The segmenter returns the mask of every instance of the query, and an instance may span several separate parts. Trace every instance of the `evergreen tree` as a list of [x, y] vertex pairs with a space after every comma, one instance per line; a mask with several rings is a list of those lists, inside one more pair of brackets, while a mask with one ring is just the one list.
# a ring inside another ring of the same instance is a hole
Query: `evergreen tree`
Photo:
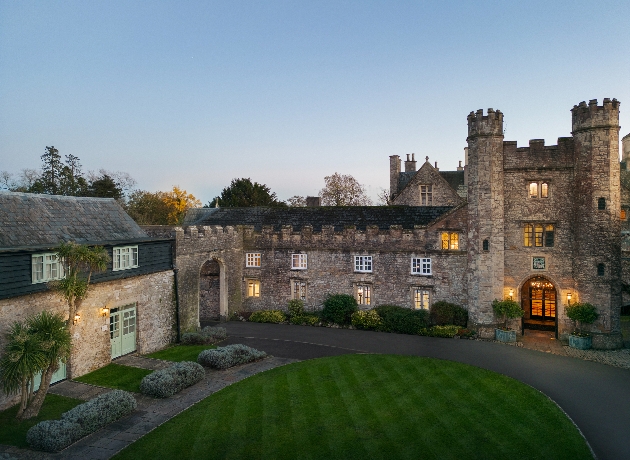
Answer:
[[214, 207], [218, 204], [219, 207], [247, 207], [260, 206], [283, 207], [287, 205], [283, 202], [278, 200], [276, 194], [271, 192], [267, 186], [256, 182], [252, 182], [250, 178], [232, 179], [230, 186], [224, 188], [220, 196], [215, 198], [204, 207]]

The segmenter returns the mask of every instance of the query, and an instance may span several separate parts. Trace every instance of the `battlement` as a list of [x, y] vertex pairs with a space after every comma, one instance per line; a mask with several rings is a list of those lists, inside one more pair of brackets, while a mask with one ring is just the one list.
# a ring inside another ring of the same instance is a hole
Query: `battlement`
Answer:
[[488, 108], [487, 115], [483, 116], [483, 110], [480, 109], [475, 112], [470, 112], [467, 118], [468, 122], [468, 137], [485, 136], [503, 136], [503, 113], [499, 110], [493, 110], [492, 108]]
[[559, 137], [556, 145], [545, 145], [545, 139], [533, 139], [529, 140], [529, 146], [523, 147], [518, 147], [516, 141], [503, 141], [504, 163], [504, 169], [539, 168], [564, 168], [571, 167], [573, 163], [574, 141], [572, 137]]
[[573, 133], [592, 129], [611, 128], [619, 128], [619, 108], [620, 102], [615, 99], [604, 98], [602, 106], [598, 106], [597, 99], [589, 100], [588, 106], [584, 100], [571, 109], [572, 115], [572, 129]]

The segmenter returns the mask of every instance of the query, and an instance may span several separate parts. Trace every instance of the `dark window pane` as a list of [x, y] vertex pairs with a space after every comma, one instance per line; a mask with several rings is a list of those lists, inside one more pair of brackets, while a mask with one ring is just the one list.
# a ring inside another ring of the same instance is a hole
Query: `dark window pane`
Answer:
[[605, 210], [606, 208], [606, 202], [605, 198], [599, 198], [598, 201], [598, 210]]
[[603, 264], [598, 264], [597, 267], [597, 275], [600, 276], [604, 276], [605, 274], [605, 265]]

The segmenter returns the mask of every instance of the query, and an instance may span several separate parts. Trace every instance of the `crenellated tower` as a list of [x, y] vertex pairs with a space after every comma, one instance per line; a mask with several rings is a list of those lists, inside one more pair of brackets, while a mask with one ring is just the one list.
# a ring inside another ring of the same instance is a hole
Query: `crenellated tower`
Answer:
[[504, 230], [503, 113], [489, 108], [486, 116], [481, 109], [468, 115], [468, 228], [467, 242], [468, 246], [468, 271], [467, 276], [468, 286], [469, 312], [471, 321], [478, 326], [481, 334], [490, 333], [490, 328], [486, 331], [484, 325], [490, 326], [494, 320], [491, 301], [504, 298]]
[[598, 307], [600, 311], [599, 327], [605, 332], [619, 332], [619, 308], [621, 304], [621, 249], [619, 141], [619, 101], [606, 98], [600, 107], [596, 99], [581, 103], [572, 109], [572, 132], [574, 140], [574, 180], [573, 184], [574, 202], [572, 218], [573, 242], [573, 275], [581, 301], [589, 302]]

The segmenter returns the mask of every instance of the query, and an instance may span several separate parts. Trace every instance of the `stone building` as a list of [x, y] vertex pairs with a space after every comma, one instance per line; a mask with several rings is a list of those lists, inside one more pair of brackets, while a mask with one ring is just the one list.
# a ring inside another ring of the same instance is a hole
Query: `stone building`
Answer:
[[[200, 319], [225, 316], [234, 311], [285, 307], [289, 299], [301, 298], [309, 308], [319, 307], [329, 293], [353, 294], [363, 309], [386, 303], [423, 309], [440, 299], [464, 305], [470, 313], [470, 326], [489, 337], [496, 323], [491, 306], [493, 300], [509, 297], [521, 303], [526, 313], [521, 327], [553, 330], [563, 338], [574, 328], [564, 312], [569, 302], [586, 301], [596, 305], [601, 316], [593, 326], [595, 348], [615, 348], [621, 346], [619, 314], [622, 303], [622, 269], [621, 232], [630, 198], [630, 177], [622, 165], [625, 188], [620, 188], [619, 137], [619, 101], [604, 99], [602, 106], [595, 100], [572, 107], [572, 137], [559, 138], [557, 145], [545, 146], [544, 140], [533, 139], [526, 148], [503, 138], [503, 113], [494, 110], [471, 112], [468, 118], [468, 133], [465, 163], [453, 171], [441, 171], [427, 160], [417, 169], [415, 154], [407, 157], [402, 171], [400, 156], [390, 156], [390, 189], [393, 206], [344, 208], [316, 207], [279, 209], [259, 208], [193, 209], [186, 217], [184, 228], [174, 228], [183, 327], [196, 327]], [[624, 160], [630, 156], [630, 136], [624, 140]]]
[[[72, 349], [72, 375], [67, 375], [64, 365], [54, 377], [55, 381], [70, 377], [77, 377], [110, 363], [113, 358], [135, 351], [146, 353], [160, 349], [174, 340], [175, 306], [172, 261], [172, 240], [149, 237], [122, 209], [113, 199], [85, 198], [0, 192], [0, 349], [4, 348], [7, 331], [11, 324], [45, 310], [68, 315], [68, 306], [61, 296], [48, 289], [47, 282], [63, 277], [63, 267], [54, 254], [55, 248], [63, 241], [71, 241], [91, 245], [102, 245], [112, 258], [106, 271], [93, 275], [91, 290], [79, 309]], [[16, 402], [0, 393], [0, 410]]]

